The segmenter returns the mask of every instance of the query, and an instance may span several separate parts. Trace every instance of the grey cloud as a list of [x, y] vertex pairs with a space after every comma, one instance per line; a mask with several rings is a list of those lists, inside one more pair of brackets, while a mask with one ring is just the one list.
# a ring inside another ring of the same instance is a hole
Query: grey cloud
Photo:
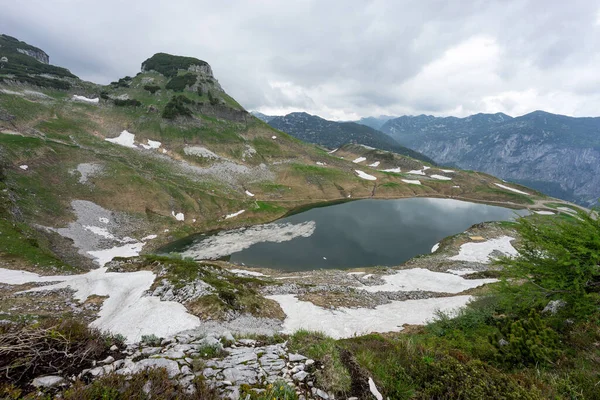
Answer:
[[[600, 49], [600, 30], [597, 5], [585, 0], [562, 1], [506, 0], [455, 2], [432, 0], [419, 2], [386, 0], [281, 1], [277, 0], [216, 2], [185, 0], [169, 3], [158, 0], [85, 2], [72, 0], [32, 0], [20, 2], [0, 0], [2, 31], [45, 49], [55, 64], [67, 67], [83, 78], [104, 83], [138, 72], [142, 60], [159, 51], [198, 57], [210, 63], [224, 88], [247, 108], [277, 110], [301, 109], [327, 117], [431, 113], [442, 115], [454, 113], [491, 112], [523, 113], [544, 106], [565, 114], [598, 113], [598, 96], [588, 89], [598, 85], [596, 70]], [[474, 40], [487, 40], [498, 52], [482, 56], [482, 49], [463, 47]]]

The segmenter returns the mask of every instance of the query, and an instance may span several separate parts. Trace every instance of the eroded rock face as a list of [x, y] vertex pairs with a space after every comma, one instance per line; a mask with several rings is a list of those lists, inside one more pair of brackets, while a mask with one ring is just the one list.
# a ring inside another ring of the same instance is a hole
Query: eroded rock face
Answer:
[[17, 48], [17, 50], [19, 53], [27, 55], [45, 64], [49, 64], [49, 55], [44, 52], [40, 50], [25, 49]]

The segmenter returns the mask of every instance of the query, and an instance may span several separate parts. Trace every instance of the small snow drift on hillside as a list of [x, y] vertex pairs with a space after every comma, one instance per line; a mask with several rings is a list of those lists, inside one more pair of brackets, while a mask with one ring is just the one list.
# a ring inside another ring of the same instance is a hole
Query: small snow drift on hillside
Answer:
[[355, 159], [354, 158], [353, 163], [359, 163], [364, 161], [367, 159], [364, 157], [359, 157]]
[[298, 300], [295, 295], [288, 294], [284, 295], [272, 295], [267, 298], [277, 301], [286, 315], [283, 325], [283, 333], [291, 334], [301, 329], [321, 332], [336, 339], [347, 338], [374, 332], [397, 332], [403, 330], [402, 324], [423, 324], [432, 319], [438, 310], [452, 314], [455, 310], [466, 305], [473, 298], [469, 296], [461, 296], [434, 298], [419, 300], [395, 301], [372, 308], [348, 308], [342, 307], [334, 310], [322, 308], [310, 302]]
[[229, 272], [239, 275], [246, 276], [265, 277], [269, 276], [262, 273], [254, 271], [245, 270], [241, 269], [230, 269]]
[[508, 236], [502, 236], [497, 238], [491, 239], [484, 242], [472, 243], [466, 243], [460, 246], [459, 255], [449, 257], [450, 260], [473, 262], [487, 264], [491, 261], [491, 254], [495, 251], [502, 253], [509, 256], [516, 256], [518, 253], [516, 249], [512, 246], [511, 242], [515, 238]]
[[137, 147], [134, 142], [135, 142], [135, 135], [131, 133], [124, 129], [118, 137], [112, 138], [106, 138], [105, 140], [109, 142], [117, 144], [125, 147], [132, 148], [137, 148]]
[[146, 144], [141, 144], [142, 147], [147, 150], [156, 149], [160, 148], [160, 147], [162, 143], [158, 141], [149, 140], [148, 138], [147, 142], [148, 142], [147, 146]]
[[424, 171], [422, 170], [412, 170], [407, 172], [409, 173], [407, 174], [418, 175], [425, 175]]
[[29, 169], [28, 165], [20, 165], [19, 168], [24, 171], [27, 171]]
[[373, 181], [378, 179], [374, 176], [368, 174], [360, 170], [355, 170], [355, 171], [359, 177], [363, 179]]
[[541, 210], [542, 211], [533, 211], [537, 214], [542, 215], [555, 215], [555, 213], [554, 212]]
[[244, 210], [240, 210], [240, 211], [230, 214], [226, 215], [225, 218], [226, 219], [228, 219], [236, 217], [240, 215], [246, 211]]
[[395, 168], [380, 170], [384, 172], [399, 173], [401, 172], [401, 168], [399, 167], [395, 167]]
[[54, 284], [31, 289], [25, 292], [39, 292], [56, 289], [69, 288], [75, 291], [74, 298], [83, 303], [90, 295], [108, 296], [102, 305], [98, 318], [89, 325], [116, 334], [123, 334], [129, 342], [135, 342], [140, 340], [142, 335], [153, 334], [160, 337], [167, 337], [181, 331], [194, 328], [200, 324], [200, 319], [188, 313], [182, 304], [171, 301], [162, 301], [157, 297], [145, 295], [155, 280], [155, 274], [150, 271], [142, 271], [122, 273], [107, 272], [105, 268], [100, 268], [84, 274], [65, 276], [40, 276], [29, 272], [0, 269], [0, 282], [11, 284], [22, 284], [28, 282], [60, 282]]
[[403, 182], [410, 184], [421, 185], [421, 182], [418, 180], [412, 180], [406, 179], [402, 179]]
[[381, 164], [379, 163], [381, 162], [377, 161], [373, 163], [368, 165], [369, 167], [373, 167], [374, 168], [379, 166]]
[[245, 190], [245, 194], [250, 197], [254, 197], [255, 195], [249, 191], [247, 190]]
[[444, 180], [449, 181], [447, 180], [452, 180], [452, 178], [439, 175], [435, 174], [434, 174], [429, 177], [439, 180]]
[[73, 97], [72, 97], [74, 101], [87, 102], [85, 103], [98, 104], [99, 102], [99, 98], [89, 98], [82, 96], [77, 95], [73, 95]]
[[172, 211], [172, 216], [178, 221], [184, 221], [185, 219], [184, 213], [178, 212], [180, 213], [174, 213], [176, 212]]
[[531, 195], [531, 194], [521, 191], [517, 189], [506, 186], [498, 183], [493, 183], [497, 186], [503, 189], [511, 191], [517, 193], [525, 195]]

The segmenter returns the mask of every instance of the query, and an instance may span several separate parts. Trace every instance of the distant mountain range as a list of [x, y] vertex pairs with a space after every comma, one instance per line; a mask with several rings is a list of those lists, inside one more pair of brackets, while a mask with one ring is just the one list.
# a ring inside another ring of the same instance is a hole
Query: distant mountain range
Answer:
[[334, 149], [349, 143], [355, 143], [393, 152], [431, 163], [434, 163], [430, 158], [418, 152], [405, 147], [389, 136], [373, 128], [353, 122], [339, 122], [326, 120], [317, 116], [302, 112], [296, 112], [281, 116], [270, 116], [256, 112], [251, 112], [255, 116], [266, 122], [273, 127], [306, 142], [312, 143]]
[[588, 206], [595, 205], [600, 195], [600, 118], [577, 118], [537, 111], [515, 118], [504, 114], [477, 114], [464, 118], [427, 116], [404, 116], [388, 120], [379, 129], [403, 145], [427, 155], [440, 164], [453, 165], [465, 169], [478, 170], [532, 187], [550, 195]]

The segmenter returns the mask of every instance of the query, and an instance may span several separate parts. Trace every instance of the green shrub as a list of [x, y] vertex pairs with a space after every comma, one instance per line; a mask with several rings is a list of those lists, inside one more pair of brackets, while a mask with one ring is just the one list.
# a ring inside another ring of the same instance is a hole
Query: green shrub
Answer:
[[251, 390], [252, 388], [248, 385], [241, 385], [241, 396], [240, 398], [252, 400], [297, 400], [298, 396], [295, 391], [295, 388], [292, 387], [284, 381], [277, 381], [266, 386], [266, 390], [261, 393]]
[[219, 99], [213, 95], [211, 91], [208, 91], [208, 95], [209, 103], [212, 105], [218, 105], [219, 103]]
[[100, 94], [100, 98], [105, 99], [103, 100], [108, 100], [110, 98], [108, 92], [104, 91], [103, 90]]
[[194, 394], [187, 393], [184, 388], [178, 385], [176, 380], [171, 380], [164, 368], [152, 369], [130, 375], [108, 374], [87, 385], [83, 382], [77, 381], [72, 388], [65, 391], [61, 396], [66, 400], [145, 400], [149, 399], [158, 400], [190, 400], [194, 399], [213, 400], [219, 399], [217, 390], [209, 388], [201, 376], [194, 379], [192, 383], [195, 390]]
[[135, 99], [114, 99], [113, 102], [115, 106], [125, 107], [127, 106], [134, 107], [138, 107], [142, 105], [143, 104], [139, 101]]
[[151, 335], [142, 335], [141, 340], [141, 342], [149, 346], [153, 347], [157, 347], [161, 345], [161, 343], [162, 339], [153, 334], [149, 334]]
[[157, 53], [142, 63], [142, 70], [147, 71], [154, 70], [168, 77], [173, 77], [177, 75], [179, 70], [186, 70], [193, 65], [203, 66], [204, 65], [209, 65], [204, 61], [191, 57], [176, 56], [164, 53]]
[[183, 95], [177, 95], [172, 97], [166, 105], [161, 116], [166, 119], [174, 119], [179, 116], [191, 116], [193, 112], [187, 107], [195, 102]]
[[498, 351], [497, 358], [499, 362], [509, 366], [518, 366], [551, 364], [560, 354], [559, 345], [560, 347], [559, 337], [557, 333], [546, 325], [545, 321], [541, 319], [539, 313], [532, 310], [528, 318], [524, 318], [514, 321], [505, 321], [499, 322], [499, 327], [500, 333], [490, 337], [490, 341], [495, 345]]
[[166, 89], [173, 90], [179, 92], [183, 91], [187, 86], [191, 86], [195, 84], [197, 79], [197, 75], [192, 73], [187, 73], [183, 75], [179, 75], [174, 77], [168, 81], [165, 87]]
[[152, 94], [156, 93], [157, 91], [161, 89], [161, 87], [157, 85], [146, 85], [142, 88], [144, 88], [144, 90], [148, 91]]
[[[526, 314], [532, 308], [540, 308], [545, 306], [549, 300], [562, 300], [567, 303], [562, 312], [570, 317], [584, 319], [597, 309], [600, 299], [599, 293], [600, 281], [600, 218], [596, 219], [589, 215], [579, 211], [578, 218], [567, 221], [556, 219], [544, 222], [537, 219], [521, 218], [516, 226], [522, 245], [516, 258], [503, 257], [498, 263], [506, 272], [506, 277], [501, 288], [502, 295], [507, 299], [506, 306], [515, 308], [515, 312]], [[520, 284], [513, 284], [514, 280]]]

